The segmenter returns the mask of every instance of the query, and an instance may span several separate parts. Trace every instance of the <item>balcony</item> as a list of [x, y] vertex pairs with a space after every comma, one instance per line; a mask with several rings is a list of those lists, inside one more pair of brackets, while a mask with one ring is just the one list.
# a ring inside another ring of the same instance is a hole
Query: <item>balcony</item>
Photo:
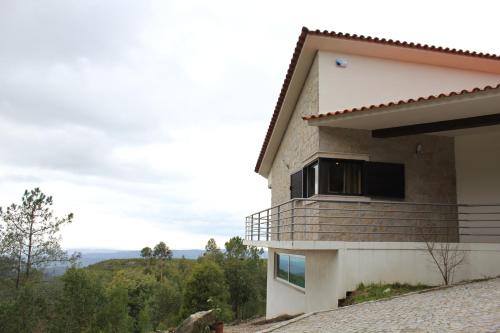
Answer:
[[474, 243], [500, 243], [500, 204], [462, 204], [420, 203], [397, 201], [377, 201], [341, 200], [318, 198], [295, 199], [248, 216], [245, 223], [245, 238], [248, 242], [262, 246], [272, 241], [338, 241], [361, 242], [423, 242], [428, 241]]

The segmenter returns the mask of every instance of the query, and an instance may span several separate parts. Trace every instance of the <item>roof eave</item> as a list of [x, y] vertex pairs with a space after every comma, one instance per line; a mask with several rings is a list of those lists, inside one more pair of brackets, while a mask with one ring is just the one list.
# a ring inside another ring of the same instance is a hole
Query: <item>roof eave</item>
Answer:
[[[269, 127], [264, 140], [254, 171], [262, 176], [267, 177], [269, 174], [274, 156], [270, 159], [269, 149], [269, 145], [276, 136], [275, 127], [279, 120], [283, 119], [284, 115], [281, 111], [284, 105], [290, 104], [290, 101], [295, 98], [296, 101], [297, 96], [291, 96], [289, 89], [291, 83], [293, 82], [297, 85], [296, 76], [296, 69], [302, 54], [303, 47], [305, 43], [307, 35], [309, 31], [306, 27], [303, 27], [290, 62], [289, 67], [278, 98]], [[305, 60], [303, 56], [301, 60]]]

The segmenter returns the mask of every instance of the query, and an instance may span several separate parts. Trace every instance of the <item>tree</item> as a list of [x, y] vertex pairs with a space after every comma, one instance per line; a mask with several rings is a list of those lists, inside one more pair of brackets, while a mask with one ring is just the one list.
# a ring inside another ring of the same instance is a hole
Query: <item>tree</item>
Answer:
[[30, 191], [26, 190], [22, 198], [22, 203], [19, 205], [13, 204], [4, 211], [0, 210], [0, 216], [5, 224], [5, 233], [2, 239], [2, 247], [7, 255], [15, 259], [16, 281], [16, 288], [18, 288], [21, 280], [21, 273], [23, 272], [26, 279], [29, 279], [32, 269], [42, 267], [52, 262], [68, 260], [66, 252], [61, 249], [59, 231], [62, 225], [73, 222], [73, 214], [69, 214], [61, 218], [54, 217], [52, 209], [53, 201], [52, 196], [46, 196], [38, 187]]
[[460, 245], [457, 243], [450, 242], [450, 239], [454, 240], [453, 235], [453, 228], [446, 227], [444, 233], [443, 231], [436, 233], [436, 230], [440, 230], [442, 228], [433, 228], [433, 225], [428, 224], [426, 225], [422, 225], [417, 228], [418, 234], [426, 245], [426, 249], [435, 265], [438, 269], [445, 285], [452, 283], [454, 273], [458, 266], [464, 263], [465, 259], [465, 252], [460, 249]]
[[[228, 308], [227, 303], [229, 296], [227, 286], [225, 282], [224, 274], [220, 266], [210, 260], [204, 260], [199, 263], [193, 271], [193, 273], [187, 283], [184, 299], [184, 305], [183, 314], [186, 316], [199, 311], [208, 310], [212, 307], [217, 307], [220, 311], [220, 316], [222, 320], [227, 320], [231, 319], [231, 313]], [[208, 302], [211, 300], [212, 305]]]
[[184, 255], [183, 254], [181, 258], [178, 262], [178, 267], [179, 271], [184, 275], [189, 268], [187, 261]]
[[153, 253], [152, 249], [149, 247], [144, 247], [141, 251], [140, 256], [146, 259], [150, 259], [152, 257]]
[[459, 249], [459, 243], [441, 242], [425, 240], [427, 251], [438, 269], [443, 279], [444, 284], [448, 285], [453, 282], [453, 278], [455, 271], [457, 267], [464, 263], [465, 259], [465, 252]]
[[232, 311], [236, 319], [242, 319], [242, 313], [241, 309], [244, 304], [247, 303], [255, 292], [255, 282], [253, 278], [254, 272], [248, 269], [249, 267], [247, 264], [246, 260], [242, 260], [233, 258], [228, 258], [224, 264], [224, 269], [225, 279], [227, 283], [229, 292], [229, 302], [230, 302]]
[[155, 246], [153, 252], [153, 257], [154, 257], [161, 260], [170, 259], [168, 260], [172, 259], [172, 252], [168, 246], [162, 241]]
[[[145, 275], [139, 270], [120, 269], [115, 273], [110, 281], [109, 280], [108, 286], [118, 286], [128, 292], [128, 310], [129, 316], [133, 319], [134, 331], [135, 332], [141, 331], [139, 325], [144, 325], [144, 322], [139, 323], [140, 313], [143, 311], [147, 304], [148, 300], [153, 293], [155, 287], [158, 283], [152, 275]], [[140, 319], [144, 320], [144, 318]]]
[[106, 320], [107, 326], [107, 332], [113, 333], [130, 332], [133, 326], [133, 322], [128, 312], [128, 301], [129, 303], [128, 293], [127, 289], [120, 286], [114, 286], [108, 291], [105, 306], [104, 312]]
[[216, 239], [210, 238], [205, 247], [205, 251], [203, 255], [203, 256], [213, 260], [217, 263], [222, 265], [224, 255], [218, 246], [215, 240]]
[[247, 257], [247, 246], [244, 245], [243, 242], [242, 238], [238, 237], [232, 237], [229, 241], [225, 243], [225, 247], [226, 251], [225, 253], [226, 257], [230, 258], [243, 259]]
[[152, 291], [152, 294], [149, 300], [147, 307], [154, 328], [158, 329], [158, 325], [162, 323], [166, 326], [174, 326], [176, 322], [179, 305], [182, 301], [182, 296], [179, 289], [172, 283], [168, 280], [167, 280], [162, 283], [158, 283]]
[[204, 255], [216, 254], [221, 252], [217, 245], [217, 244], [214, 238], [210, 238], [207, 243], [205, 247], [205, 250]]
[[263, 248], [259, 249], [254, 246], [248, 246], [244, 245], [242, 237], [235, 236], [237, 237], [232, 237], [229, 241], [225, 243], [225, 247], [226, 251], [225, 254], [227, 258], [246, 259], [246, 258], [257, 259], [264, 253]]
[[17, 290], [14, 297], [8, 301], [2, 299], [0, 306], [0, 332], [15, 332], [24, 333], [39, 332], [43, 331], [42, 327], [44, 327], [45, 321], [44, 319], [48, 317], [47, 300], [37, 288], [33, 284], [28, 284]]
[[145, 270], [146, 273], [151, 273], [151, 267], [153, 254], [153, 250], [149, 247], [144, 247], [141, 251], [140, 253], [141, 257], [145, 259], [147, 263], [147, 266]]
[[63, 293], [56, 306], [57, 319], [51, 321], [51, 332], [63, 332], [67, 333], [76, 332], [99, 332], [106, 325], [105, 310], [106, 297], [104, 288], [97, 278], [89, 272], [83, 269], [78, 269], [73, 267], [67, 270], [62, 278], [63, 284]]
[[258, 295], [258, 280], [260, 255], [262, 254], [263, 250], [252, 246], [250, 247], [243, 244], [243, 239], [239, 237], [234, 237], [225, 243], [225, 252], [224, 271], [229, 290], [231, 307], [236, 319], [243, 319], [242, 307], [252, 300], [256, 303]]
[[153, 325], [152, 325], [149, 313], [150, 311], [148, 307], [149, 306], [145, 306], [139, 313], [137, 321], [137, 331], [140, 333], [148, 333], [152, 331], [153, 331]]
[[164, 281], [163, 280], [163, 271], [165, 263], [165, 260], [171, 260], [172, 258], [172, 252], [168, 246], [162, 241], [159, 243], [154, 247], [153, 254], [152, 254], [155, 259], [159, 261], [160, 271], [160, 282]]

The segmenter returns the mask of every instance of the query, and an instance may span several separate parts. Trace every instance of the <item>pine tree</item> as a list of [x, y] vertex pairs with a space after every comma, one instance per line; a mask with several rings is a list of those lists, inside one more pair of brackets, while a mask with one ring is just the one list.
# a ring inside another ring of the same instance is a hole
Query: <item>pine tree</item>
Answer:
[[13, 259], [16, 276], [16, 288], [19, 288], [23, 274], [26, 280], [30, 278], [33, 268], [39, 268], [54, 262], [68, 260], [67, 254], [61, 249], [59, 232], [61, 226], [72, 222], [73, 218], [73, 214], [69, 214], [61, 218], [55, 217], [52, 210], [53, 200], [51, 196], [46, 196], [38, 187], [30, 191], [26, 190], [22, 198], [22, 202], [20, 205], [12, 204], [4, 211], [0, 209], [0, 217], [3, 221], [5, 225], [4, 235], [1, 240], [3, 253]]

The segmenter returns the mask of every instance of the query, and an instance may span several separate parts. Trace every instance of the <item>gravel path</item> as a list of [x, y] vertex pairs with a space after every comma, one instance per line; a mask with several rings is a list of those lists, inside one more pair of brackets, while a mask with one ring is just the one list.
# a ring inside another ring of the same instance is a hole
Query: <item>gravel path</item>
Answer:
[[290, 333], [297, 332], [340, 332], [344, 333], [363, 332], [434, 333], [454, 332], [475, 333], [486, 332], [491, 333], [500, 332], [500, 278], [492, 280], [466, 284], [424, 293], [410, 295], [383, 301], [365, 303], [315, 314], [274, 330], [273, 333], [284, 332]]

